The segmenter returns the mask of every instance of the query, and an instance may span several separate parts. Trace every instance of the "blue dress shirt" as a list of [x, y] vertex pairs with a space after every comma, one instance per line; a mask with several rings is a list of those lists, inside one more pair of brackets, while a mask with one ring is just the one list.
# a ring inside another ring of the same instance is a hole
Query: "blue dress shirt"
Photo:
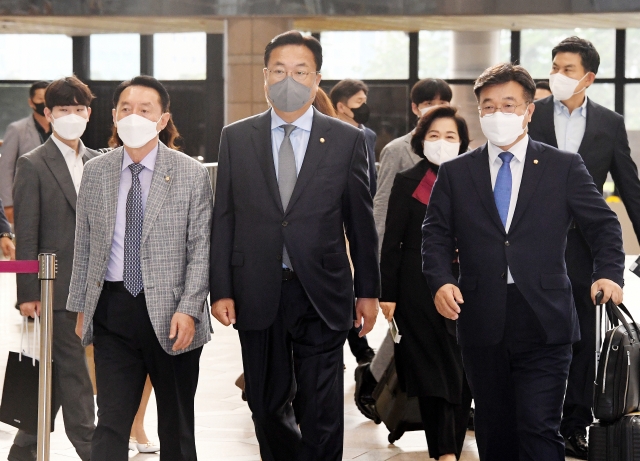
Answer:
[[[313, 121], [313, 105], [305, 113], [291, 124], [297, 127], [291, 134], [290, 138], [294, 152], [297, 174], [299, 174], [306, 152], [310, 136], [311, 129]], [[281, 119], [272, 108], [271, 113], [271, 136], [273, 157], [276, 174], [278, 178], [278, 168], [279, 150], [284, 138], [284, 129], [280, 127], [288, 123]]]
[[[125, 148], [123, 158], [118, 195], [115, 229], [112, 241], [110, 256], [105, 277], [106, 281], [122, 281], [124, 268], [124, 242], [126, 223], [126, 205], [128, 193], [132, 182], [132, 174], [129, 165], [133, 163]], [[140, 181], [142, 192], [142, 200], [143, 214], [146, 208], [146, 204], [149, 193], [158, 151], [158, 145], [140, 162], [145, 167], [138, 175]]]
[[560, 101], [554, 98], [554, 124], [558, 148], [570, 152], [577, 153], [585, 133], [586, 128], [587, 106], [587, 96], [581, 106], [577, 108], [570, 114], [568, 108]]

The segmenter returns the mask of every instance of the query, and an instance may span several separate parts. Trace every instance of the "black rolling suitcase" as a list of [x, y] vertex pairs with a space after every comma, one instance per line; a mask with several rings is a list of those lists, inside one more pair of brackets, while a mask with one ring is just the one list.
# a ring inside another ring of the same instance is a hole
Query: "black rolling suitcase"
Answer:
[[613, 423], [595, 423], [590, 427], [589, 436], [589, 450], [588, 461], [640, 461], [640, 413], [623, 416], [623, 417]]
[[404, 432], [411, 431], [422, 430], [423, 426], [419, 409], [418, 399], [415, 397], [408, 397], [406, 393], [402, 391], [399, 384], [394, 360], [392, 360], [380, 381], [374, 391], [373, 396], [376, 401], [376, 408], [380, 418], [389, 431], [388, 441], [392, 444], [402, 436]]

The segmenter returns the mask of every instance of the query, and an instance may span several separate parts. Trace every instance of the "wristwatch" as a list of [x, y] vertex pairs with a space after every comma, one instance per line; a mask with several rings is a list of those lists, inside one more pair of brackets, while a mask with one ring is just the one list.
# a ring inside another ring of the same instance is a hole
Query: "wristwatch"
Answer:
[[7, 233], [0, 233], [0, 238], [8, 238], [12, 240], [16, 237], [15, 236], [13, 233], [9, 232]]

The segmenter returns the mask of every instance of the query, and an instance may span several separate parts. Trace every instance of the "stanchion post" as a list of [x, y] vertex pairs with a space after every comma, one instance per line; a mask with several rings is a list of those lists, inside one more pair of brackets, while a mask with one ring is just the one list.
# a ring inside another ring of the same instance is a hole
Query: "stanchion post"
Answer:
[[39, 254], [39, 271], [38, 276], [41, 282], [41, 302], [40, 323], [41, 327], [39, 383], [38, 426], [37, 461], [49, 461], [50, 457], [51, 402], [52, 396], [52, 366], [53, 302], [54, 281], [56, 277], [57, 265], [55, 254]]

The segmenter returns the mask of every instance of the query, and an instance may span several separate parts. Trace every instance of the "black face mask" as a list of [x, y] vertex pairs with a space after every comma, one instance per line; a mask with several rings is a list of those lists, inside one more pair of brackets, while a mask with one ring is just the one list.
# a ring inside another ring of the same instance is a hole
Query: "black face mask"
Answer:
[[368, 122], [370, 115], [370, 110], [366, 103], [363, 103], [360, 107], [356, 108], [350, 108], [353, 114], [353, 118], [356, 123], [361, 124], [365, 124]]
[[45, 103], [32, 103], [36, 106], [35, 107], [34, 111], [39, 114], [39, 115], [44, 116]]

